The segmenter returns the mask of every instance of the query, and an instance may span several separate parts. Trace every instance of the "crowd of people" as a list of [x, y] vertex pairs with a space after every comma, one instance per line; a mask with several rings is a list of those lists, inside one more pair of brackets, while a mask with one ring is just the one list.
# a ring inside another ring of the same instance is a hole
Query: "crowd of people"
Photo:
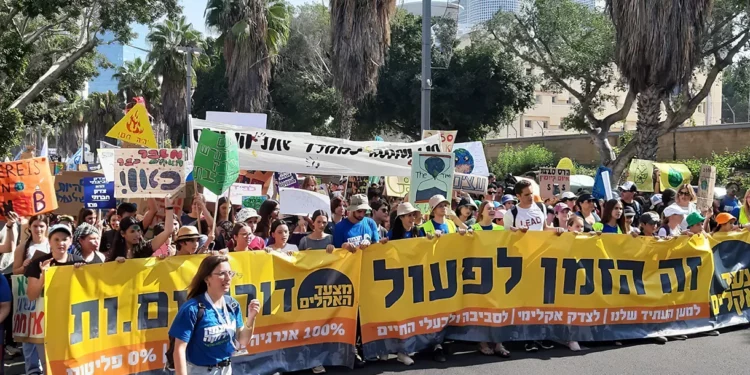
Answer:
[[[224, 197], [218, 199], [215, 218], [201, 193], [194, 196], [188, 210], [179, 215], [170, 196], [164, 200], [164, 220], [157, 220], [157, 203], [153, 198], [142, 216], [134, 204], [125, 202], [101, 217], [97, 210], [81, 209], [77, 218], [47, 213], [24, 219], [12, 212], [5, 212], [6, 228], [0, 247], [6, 274], [25, 275], [28, 279], [28, 296], [31, 301], [43, 293], [45, 273], [50, 267], [126, 261], [135, 258], [178, 256], [212, 252], [212, 266], [201, 267], [203, 279], [193, 281], [194, 295], [204, 295], [201, 304], [184, 304], [170, 333], [178, 339], [177, 351], [183, 355], [179, 373], [205, 373], [205, 367], [221, 368], [218, 364], [228, 363], [233, 345], [220, 350], [209, 350], [201, 340], [190, 340], [195, 314], [203, 305], [209, 321], [223, 327], [227, 337], [241, 336], [247, 340], [241, 314], [226, 315], [234, 301], [223, 301], [220, 297], [234, 275], [224, 257], [228, 252], [263, 251], [290, 255], [299, 251], [333, 251], [339, 247], [353, 252], [366, 249], [372, 244], [418, 237], [432, 238], [451, 233], [466, 235], [479, 231], [541, 231], [586, 233], [590, 235], [621, 234], [669, 239], [682, 235], [736, 231], [750, 229], [750, 189], [740, 202], [734, 190], [714, 201], [713, 207], [702, 212], [698, 210], [695, 189], [688, 184], [649, 196], [641, 193], [632, 181], [618, 187], [619, 198], [605, 201], [586, 191], [568, 192], [544, 201], [534, 193], [532, 183], [527, 180], [500, 182], [491, 177], [486, 194], [474, 195], [459, 192], [450, 197], [435, 195], [429, 201], [429, 212], [423, 212], [402, 198], [386, 197], [378, 186], [372, 185], [366, 193], [345, 197], [341, 191], [331, 194], [330, 210], [318, 210], [306, 216], [285, 216], [280, 214], [278, 200], [266, 199], [258, 209], [237, 207]], [[26, 374], [45, 374], [44, 344], [23, 343], [20, 351], [11, 334], [9, 277], [0, 279], [0, 319], [5, 321], [5, 355], [14, 356], [23, 352]], [[512, 354], [502, 343], [477, 343], [479, 353], [507, 358]], [[522, 350], [534, 351], [555, 345], [548, 342], [526, 342]], [[439, 363], [447, 360], [443, 347], [438, 343], [429, 353]], [[403, 350], [395, 354], [398, 361], [408, 366], [414, 363], [413, 354]], [[575, 351], [582, 349], [577, 342], [560, 343]], [[317, 186], [312, 178], [303, 188], [316, 192]], [[318, 374], [327, 371], [321, 365], [311, 370]], [[664, 344], [669, 338], [659, 336], [656, 341]], [[358, 356], [357, 366], [366, 363]], [[256, 314], [259, 305], [252, 303]]]

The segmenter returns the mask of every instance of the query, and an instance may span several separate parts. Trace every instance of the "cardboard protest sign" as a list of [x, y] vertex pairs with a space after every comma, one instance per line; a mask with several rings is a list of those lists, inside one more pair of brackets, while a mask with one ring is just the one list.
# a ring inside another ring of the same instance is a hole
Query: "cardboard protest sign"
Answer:
[[239, 165], [238, 146], [235, 138], [227, 134], [223, 134], [207, 130], [203, 130], [201, 137], [195, 152], [193, 175], [196, 182], [197, 182], [215, 194], [219, 195], [226, 191], [237, 179], [240, 172]]
[[279, 192], [280, 198], [280, 214], [303, 216], [311, 216], [314, 211], [319, 210], [324, 210], [330, 217], [330, 200], [328, 196], [321, 195], [316, 192], [306, 190], [290, 188], [281, 188]]
[[[692, 175], [689, 169], [684, 164], [668, 163], [653, 163], [654, 166], [659, 169], [659, 179], [661, 191], [663, 191], [668, 188], [676, 189], [685, 184], [689, 184], [692, 179]], [[638, 185], [638, 186], [640, 190], [640, 185]]]
[[[235, 183], [229, 188], [228, 193], [232, 205], [242, 205], [243, 197], [254, 196], [262, 196], [262, 186], [255, 184], [247, 184]], [[217, 202], [218, 197], [208, 190], [204, 190], [204, 196], [207, 202]], [[222, 195], [226, 196], [227, 194]]]
[[0, 215], [7, 211], [13, 211], [22, 216], [31, 216], [52, 211], [58, 209], [58, 203], [55, 197], [54, 180], [50, 172], [47, 157], [31, 158], [9, 162], [0, 163], [0, 209]]
[[369, 177], [357, 176], [350, 176], [348, 180], [347, 189], [347, 196], [350, 196], [358, 194], [367, 194], [368, 189], [369, 185]]
[[484, 195], [487, 191], [488, 182], [488, 178], [483, 176], [462, 174], [460, 173], [454, 173], [453, 184], [453, 189], [458, 190], [472, 194]]
[[698, 186], [698, 198], [697, 207], [699, 211], [705, 211], [712, 207], [714, 196], [714, 190], [716, 178], [716, 168], [710, 165], [702, 165], [701, 167]]
[[115, 148], [106, 148], [104, 149], [98, 149], [97, 152], [99, 160], [99, 164], [101, 164], [104, 175], [107, 181], [115, 181], [115, 170], [114, 166], [115, 162]]
[[539, 178], [540, 191], [542, 199], [549, 199], [570, 190], [570, 169], [548, 168], [541, 168], [541, 172]]
[[424, 213], [429, 213], [429, 200], [432, 196], [440, 194], [448, 199], [452, 198], [454, 169], [454, 158], [452, 153], [417, 153], [413, 159], [411, 183], [409, 195], [409, 201], [411, 202]]
[[644, 192], [653, 192], [654, 188], [653, 173], [654, 166], [653, 161], [647, 160], [633, 159], [628, 170], [629, 180], [635, 183], [639, 191]]
[[32, 301], [28, 299], [27, 294], [28, 281], [26, 277], [22, 275], [13, 275], [11, 278], [12, 282], [13, 308], [12, 315], [13, 337], [15, 341], [19, 342], [40, 344], [44, 343], [45, 312], [44, 305], [44, 299], [43, 295]]
[[115, 149], [116, 158], [115, 163], [115, 197], [120, 198], [149, 198], [164, 197], [168, 194], [178, 197], [177, 193], [185, 182], [185, 171], [184, 166], [186, 155], [185, 150], [179, 149]]
[[105, 136], [113, 138], [135, 145], [154, 149], [158, 147], [148, 116], [147, 108], [143, 104], [139, 103], [131, 108], [127, 113]]
[[458, 131], [454, 130], [446, 131], [448, 130], [422, 130], [422, 139], [426, 139], [432, 136], [436, 135], [440, 135], [441, 144], [440, 149], [441, 152], [452, 152], [452, 151], [457, 134]]
[[409, 193], [410, 187], [410, 181], [411, 181], [409, 177], [400, 177], [390, 176], [385, 178], [385, 195], [391, 197], [399, 197], [403, 198]]
[[276, 172], [275, 175], [277, 186], [280, 188], [299, 188], [299, 181], [298, 177], [295, 173], [281, 172]]
[[114, 182], [108, 182], [105, 177], [90, 177], [81, 179], [81, 184], [84, 190], [84, 207], [90, 209], [104, 209], [117, 208], [116, 199], [114, 195]]
[[476, 175], [488, 177], [489, 175], [489, 170], [486, 159], [482, 142], [476, 142], [460, 143], [454, 144], [452, 152], [455, 156], [455, 171], [459, 173]]
[[243, 208], [252, 208], [256, 210], [259, 210], [262, 203], [268, 198], [265, 196], [247, 196], [242, 198], [242, 204]]
[[102, 173], [92, 172], [70, 171], [65, 171], [54, 178], [54, 186], [59, 208], [54, 211], [62, 215], [69, 215], [77, 218], [80, 211], [84, 206], [84, 188], [81, 182], [82, 179], [89, 178], [103, 177]]
[[238, 183], [257, 185], [262, 185], [262, 195], [272, 195], [274, 190], [272, 185], [274, 174], [274, 172], [262, 171], [241, 171], [239, 178], [237, 180]]

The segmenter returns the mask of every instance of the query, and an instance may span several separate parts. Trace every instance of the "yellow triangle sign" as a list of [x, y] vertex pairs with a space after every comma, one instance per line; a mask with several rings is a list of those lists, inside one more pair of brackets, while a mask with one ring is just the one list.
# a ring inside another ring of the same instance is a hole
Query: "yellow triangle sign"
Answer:
[[143, 104], [137, 103], [105, 136], [117, 139], [126, 142], [153, 149], [158, 148], [157, 144], [148, 116], [147, 110]]

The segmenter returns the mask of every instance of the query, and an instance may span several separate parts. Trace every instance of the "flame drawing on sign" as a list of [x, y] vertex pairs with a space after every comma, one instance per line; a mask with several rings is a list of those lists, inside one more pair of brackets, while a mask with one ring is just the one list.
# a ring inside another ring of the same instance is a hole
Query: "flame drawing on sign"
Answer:
[[135, 134], [139, 134], [143, 133], [143, 128], [142, 128], [139, 120], [138, 119], [138, 110], [136, 110], [130, 117], [129, 121], [126, 125], [127, 130], [132, 133]]

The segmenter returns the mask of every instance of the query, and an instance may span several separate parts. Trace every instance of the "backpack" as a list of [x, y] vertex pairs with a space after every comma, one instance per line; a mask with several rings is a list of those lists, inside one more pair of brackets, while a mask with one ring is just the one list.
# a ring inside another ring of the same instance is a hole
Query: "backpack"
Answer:
[[[175, 370], [174, 361], [174, 356], [175, 338], [169, 335], [169, 345], [167, 350], [165, 354], [166, 356], [167, 362], [165, 365], [165, 369], [170, 370]], [[198, 310], [196, 314], [196, 321], [193, 328], [193, 335], [196, 328], [203, 318], [205, 314], [206, 306], [202, 302], [198, 302]], [[224, 296], [227, 308], [229, 309], [230, 313], [234, 313], [235, 304], [229, 296]]]
[[[512, 227], [517, 228], [516, 223], [518, 215], [518, 210], [517, 206], [513, 206], [511, 209], [511, 213], [513, 216], [513, 223]], [[540, 209], [543, 213], [545, 217], [546, 215], [546, 210], [545, 206], [541, 203], [536, 203], [536, 204]]]

